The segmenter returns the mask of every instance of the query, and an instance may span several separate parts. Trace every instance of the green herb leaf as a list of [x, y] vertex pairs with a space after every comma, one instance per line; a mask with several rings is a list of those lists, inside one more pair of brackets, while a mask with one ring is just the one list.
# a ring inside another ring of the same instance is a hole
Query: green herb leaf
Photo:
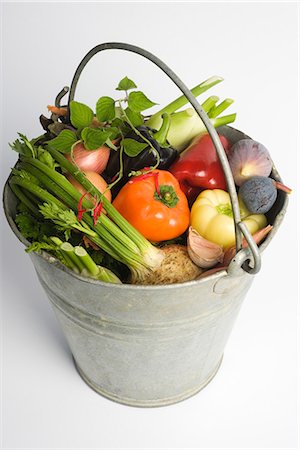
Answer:
[[127, 91], [131, 89], [137, 88], [136, 84], [130, 79], [126, 76], [119, 82], [117, 89], [116, 87], [116, 90], [122, 90]]
[[128, 99], [128, 105], [131, 110], [138, 113], [147, 109], [157, 104], [148, 99], [144, 93], [140, 91], [134, 91], [129, 94]]
[[91, 150], [95, 150], [104, 145], [108, 138], [110, 138], [111, 132], [109, 131], [105, 131], [101, 129], [97, 129], [85, 127], [82, 131], [81, 136], [84, 142], [84, 145], [86, 149]]
[[90, 125], [94, 117], [94, 114], [91, 108], [84, 104], [73, 100], [70, 104], [70, 119], [73, 126], [77, 128], [82, 128], [86, 127]]
[[43, 250], [50, 251], [57, 250], [57, 246], [55, 244], [51, 244], [44, 242], [36, 242], [38, 241], [34, 242], [26, 249], [27, 254], [33, 251], [40, 253]]
[[18, 227], [23, 236], [27, 239], [38, 239], [39, 235], [39, 226], [37, 221], [29, 214], [24, 212], [24, 213], [19, 214], [17, 215], [15, 220]]
[[99, 121], [102, 122], [110, 121], [114, 119], [116, 115], [115, 106], [115, 100], [110, 97], [104, 96], [98, 99], [96, 106], [96, 116]]
[[73, 132], [69, 130], [63, 130], [58, 136], [51, 140], [46, 143], [52, 148], [62, 153], [69, 153], [71, 150], [72, 145], [78, 140], [76, 134]]
[[54, 233], [56, 233], [55, 226], [53, 223], [47, 221], [41, 222], [39, 221], [28, 212], [21, 212], [16, 217], [16, 223], [20, 231], [24, 237], [31, 240], [35, 240], [39, 241], [43, 240], [45, 236], [48, 236]]
[[147, 143], [141, 143], [136, 141], [136, 140], [128, 138], [124, 138], [126, 139], [123, 139], [124, 150], [127, 155], [131, 157], [134, 157], [140, 154], [148, 145]]
[[110, 126], [109, 128], [105, 128], [102, 130], [107, 131], [109, 131], [110, 134], [109, 139], [112, 140], [116, 139], [121, 136], [120, 129], [118, 127], [114, 126]]
[[20, 177], [21, 178], [31, 182], [31, 183], [36, 185], [39, 186], [41, 185], [40, 181], [32, 174], [28, 172], [24, 169], [18, 169], [12, 168], [12, 174], [13, 174]]
[[28, 156], [35, 158], [36, 156], [36, 150], [33, 144], [28, 140], [26, 136], [21, 133], [18, 133], [20, 139], [21, 140], [17, 139], [11, 144], [9, 144], [11, 148], [21, 154], [21, 155]]
[[54, 169], [59, 166], [54, 159], [50, 153], [46, 150], [40, 146], [39, 146], [37, 150], [37, 157], [39, 160], [40, 161], [49, 167], [53, 169]]
[[136, 127], [144, 124], [144, 119], [142, 115], [140, 113], [132, 111], [128, 106], [125, 111], [126, 114], [128, 118], [132, 125]]

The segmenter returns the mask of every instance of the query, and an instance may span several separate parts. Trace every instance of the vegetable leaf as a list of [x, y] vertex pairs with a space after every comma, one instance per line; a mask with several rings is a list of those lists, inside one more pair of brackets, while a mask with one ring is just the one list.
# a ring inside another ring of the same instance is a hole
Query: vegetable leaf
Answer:
[[51, 220], [58, 225], [63, 229], [68, 228], [73, 225], [78, 223], [78, 220], [73, 210], [64, 210], [54, 203], [45, 203], [39, 206], [39, 208], [44, 217]]
[[40, 161], [49, 167], [53, 169], [54, 169], [60, 165], [57, 163], [49, 152], [40, 146], [37, 150], [37, 157], [39, 160]]
[[18, 133], [20, 139], [21, 140], [17, 139], [11, 144], [9, 144], [11, 148], [21, 154], [21, 155], [28, 156], [35, 158], [36, 156], [36, 150], [33, 144], [28, 140], [26, 136], [20, 133]]
[[69, 130], [63, 130], [58, 136], [51, 140], [46, 143], [52, 148], [62, 153], [69, 153], [71, 150], [72, 145], [73, 145], [78, 141], [77, 137], [75, 133]]
[[45, 236], [49, 236], [56, 233], [55, 225], [53, 223], [46, 221], [44, 222], [36, 220], [29, 212], [24, 212], [17, 214], [15, 221], [20, 231], [24, 237], [31, 240], [35, 240], [39, 241], [43, 239]]
[[119, 83], [116, 89], [117, 90], [123, 90], [127, 91], [131, 89], [137, 88], [136, 84], [130, 79], [126, 76], [119, 82]]
[[138, 113], [147, 109], [157, 104], [148, 99], [144, 93], [140, 91], [134, 91], [129, 94], [128, 99], [128, 105], [131, 110], [137, 113]]
[[124, 150], [127, 155], [131, 157], [134, 157], [140, 154], [148, 145], [147, 143], [141, 143], [136, 141], [136, 140], [128, 138], [124, 138], [126, 139], [123, 139]]
[[111, 135], [111, 131], [105, 131], [101, 129], [96, 129], [87, 127], [82, 130], [81, 136], [84, 142], [84, 145], [86, 149], [91, 150], [95, 150], [104, 145], [107, 140]]
[[12, 168], [12, 172], [13, 174], [18, 176], [21, 178], [31, 182], [31, 183], [36, 185], [39, 186], [41, 185], [40, 181], [32, 174], [28, 172], [24, 169], [18, 169]]
[[77, 128], [82, 128], [86, 127], [90, 125], [94, 117], [94, 114], [91, 108], [84, 104], [73, 100], [73, 101], [70, 102], [70, 119], [73, 126]]
[[99, 98], [96, 104], [96, 116], [99, 121], [102, 122], [110, 121], [114, 119], [116, 115], [115, 106], [115, 100], [110, 97], [104, 96]]
[[42, 250], [53, 251], [57, 250], [57, 245], [53, 244], [55, 243], [51, 244], [45, 242], [41, 242], [35, 241], [26, 249], [26, 252], [29, 253], [33, 251], [38, 252], [39, 252]]
[[144, 124], [144, 120], [142, 115], [140, 113], [132, 111], [128, 106], [125, 111], [126, 114], [128, 118], [132, 125], [136, 127]]
[[34, 239], [34, 240], [38, 239], [39, 235], [39, 225], [37, 221], [33, 219], [33, 217], [29, 214], [25, 212], [17, 215], [15, 220], [18, 227], [23, 236], [28, 239]]

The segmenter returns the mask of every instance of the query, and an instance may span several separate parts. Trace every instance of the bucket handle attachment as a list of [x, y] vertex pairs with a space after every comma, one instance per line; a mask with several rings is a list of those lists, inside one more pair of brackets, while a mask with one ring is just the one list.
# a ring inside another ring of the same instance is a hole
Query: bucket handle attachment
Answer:
[[[213, 142], [226, 179], [229, 194], [231, 202], [235, 227], [236, 245], [236, 256], [231, 262], [228, 269], [229, 272], [235, 272], [238, 267], [242, 267], [247, 273], [254, 274], [260, 271], [261, 263], [261, 258], [259, 250], [251, 234], [245, 225], [241, 220], [237, 194], [233, 177], [228, 161], [227, 157], [217, 132], [211, 123], [209, 118], [192, 93], [176, 74], [161, 60], [151, 53], [137, 46], [125, 43], [117, 42], [108, 42], [96, 46], [89, 51], [81, 61], [76, 70], [72, 80], [70, 90], [68, 87], [64, 87], [57, 96], [55, 102], [56, 106], [60, 106], [60, 102], [63, 96], [69, 91], [68, 104], [68, 115], [70, 110], [70, 103], [74, 98], [78, 81], [82, 71], [91, 58], [100, 51], [113, 49], [129, 51], [140, 55], [151, 61], [163, 71], [176, 85], [189, 101], [204, 124]], [[242, 249], [242, 239], [243, 235], [249, 246], [249, 249]], [[252, 259], [251, 265], [248, 263]]]

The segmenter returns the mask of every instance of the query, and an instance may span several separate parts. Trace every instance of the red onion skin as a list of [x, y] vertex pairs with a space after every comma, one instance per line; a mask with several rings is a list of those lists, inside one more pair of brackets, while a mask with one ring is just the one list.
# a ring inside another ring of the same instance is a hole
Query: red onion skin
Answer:
[[93, 172], [102, 173], [106, 167], [110, 154], [110, 149], [105, 146], [99, 147], [99, 149], [93, 150], [87, 150], [84, 146], [82, 142], [76, 144], [73, 150], [73, 161], [70, 154], [66, 154], [66, 157], [72, 164], [74, 159], [77, 166], [83, 171]]

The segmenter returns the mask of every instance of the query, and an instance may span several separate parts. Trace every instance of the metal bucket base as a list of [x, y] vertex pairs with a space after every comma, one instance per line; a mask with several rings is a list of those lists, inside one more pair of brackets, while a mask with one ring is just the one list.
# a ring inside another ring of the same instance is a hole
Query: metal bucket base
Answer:
[[131, 398], [121, 397], [102, 389], [88, 378], [77, 364], [74, 358], [73, 359], [76, 368], [79, 374], [86, 383], [95, 391], [99, 394], [109, 399], [118, 403], [124, 404], [128, 406], [143, 407], [158, 407], [165, 406], [177, 403], [182, 401], [196, 394], [209, 384], [211, 380], [215, 377], [220, 367], [223, 357], [222, 356], [216, 367], [205, 381], [201, 385], [197, 387], [187, 391], [177, 396], [164, 398], [163, 399], [145, 400], [140, 401], [140, 400]]

